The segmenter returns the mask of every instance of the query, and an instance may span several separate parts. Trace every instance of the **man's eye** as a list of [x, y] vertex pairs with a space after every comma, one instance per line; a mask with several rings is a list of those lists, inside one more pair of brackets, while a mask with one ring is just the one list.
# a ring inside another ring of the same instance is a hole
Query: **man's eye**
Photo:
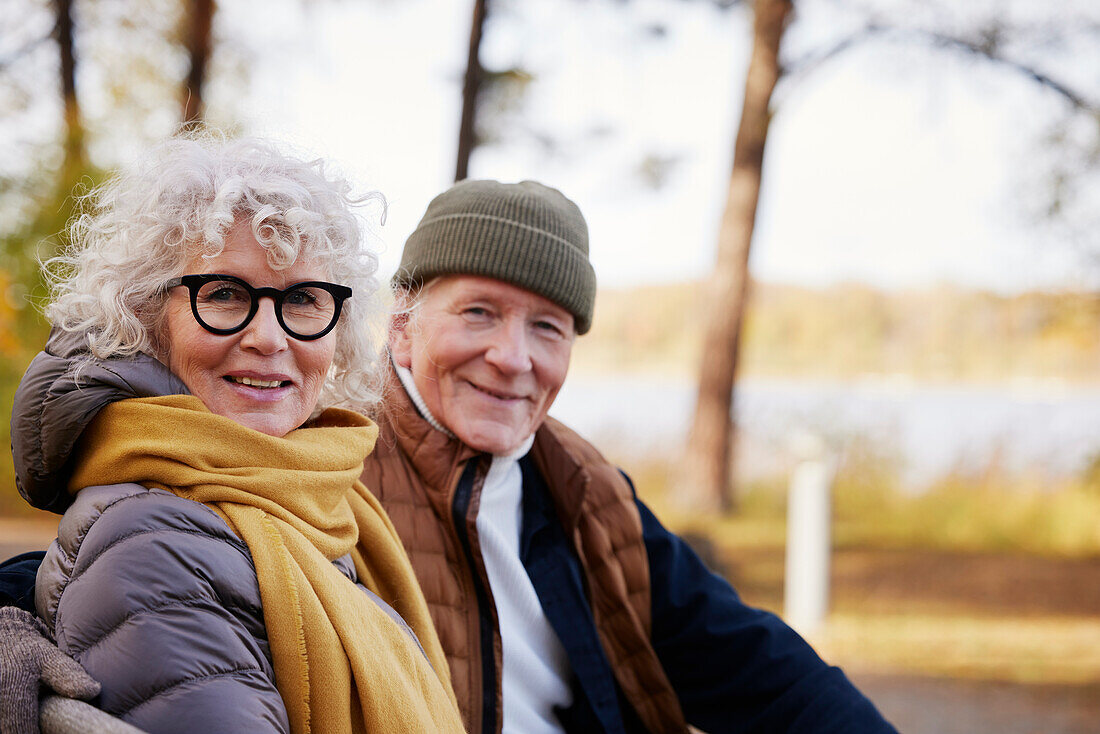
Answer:
[[487, 317], [489, 313], [487, 309], [480, 307], [468, 307], [462, 312], [466, 315], [477, 318]]
[[564, 335], [563, 329], [558, 325], [549, 321], [537, 321], [534, 326], [539, 330], [555, 335]]

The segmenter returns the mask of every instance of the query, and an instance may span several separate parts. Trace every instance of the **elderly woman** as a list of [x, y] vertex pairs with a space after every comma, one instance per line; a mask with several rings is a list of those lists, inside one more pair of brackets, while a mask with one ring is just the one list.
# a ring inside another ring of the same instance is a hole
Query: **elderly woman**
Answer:
[[369, 419], [335, 405], [363, 407], [372, 401], [367, 375], [375, 357], [363, 317], [376, 292], [376, 258], [364, 251], [348, 185], [320, 165], [288, 157], [266, 143], [183, 139], [167, 143], [137, 167], [92, 194], [90, 212], [74, 222], [71, 249], [50, 263], [55, 295], [46, 310], [55, 332], [22, 381], [13, 413], [13, 448], [21, 491], [34, 505], [66, 513], [37, 578], [36, 610], [63, 651], [75, 657], [102, 686], [100, 707], [140, 728], [155, 732], [264, 732], [459, 731], [461, 727], [447, 675], [448, 669], [410, 565], [386, 515], [358, 478], [377, 431]]

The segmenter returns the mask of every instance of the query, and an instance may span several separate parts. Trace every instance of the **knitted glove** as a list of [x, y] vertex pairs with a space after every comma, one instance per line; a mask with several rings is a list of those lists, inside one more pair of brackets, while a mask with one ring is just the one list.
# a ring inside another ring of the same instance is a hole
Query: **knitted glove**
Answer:
[[52, 695], [47, 695], [41, 701], [39, 722], [42, 734], [87, 734], [91, 732], [98, 734], [143, 734], [142, 730], [111, 716], [89, 704], [79, 700]]
[[63, 696], [84, 699], [92, 698], [99, 693], [100, 685], [86, 673], [80, 664], [62, 652], [51, 639], [45, 626], [35, 617], [24, 610], [13, 607], [2, 607], [0, 611], [0, 733], [5, 734], [38, 734], [39, 702], [38, 698], [40, 685], [44, 684]]

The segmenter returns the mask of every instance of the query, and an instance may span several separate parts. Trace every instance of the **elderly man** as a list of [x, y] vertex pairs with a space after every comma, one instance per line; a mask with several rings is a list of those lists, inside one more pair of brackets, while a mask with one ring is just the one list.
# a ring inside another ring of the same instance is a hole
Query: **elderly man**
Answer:
[[839, 670], [824, 663], [805, 642], [774, 615], [745, 606], [727, 583], [709, 571], [682, 540], [665, 529], [636, 496], [629, 479], [584, 439], [547, 415], [567, 375], [574, 340], [591, 326], [597, 282], [588, 258], [587, 226], [577, 206], [558, 191], [533, 182], [462, 181], [433, 200], [404, 248], [388, 338], [392, 368], [377, 419], [381, 432], [362, 479], [381, 499], [409, 554], [443, 644], [469, 732], [687, 732], [689, 724], [709, 732], [895, 732]]
[[378, 445], [367, 461], [363, 482], [378, 493], [409, 553], [448, 657], [458, 698], [470, 732], [684, 732], [688, 723], [710, 732], [886, 732], [894, 730], [838, 670], [824, 664], [804, 641], [773, 615], [745, 606], [726, 582], [709, 572], [683, 541], [665, 529], [637, 497], [628, 478], [579, 435], [547, 415], [567, 375], [574, 340], [591, 326], [597, 282], [588, 258], [587, 226], [576, 205], [556, 190], [534, 183], [461, 182], [434, 199], [406, 244], [395, 283], [399, 292], [389, 340], [395, 383], [386, 396]]

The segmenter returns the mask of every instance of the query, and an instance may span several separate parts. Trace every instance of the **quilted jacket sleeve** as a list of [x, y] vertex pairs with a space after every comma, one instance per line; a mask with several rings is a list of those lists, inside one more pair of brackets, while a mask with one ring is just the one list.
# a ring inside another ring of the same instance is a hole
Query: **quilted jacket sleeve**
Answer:
[[274, 682], [255, 571], [248, 550], [216, 514], [199, 504], [167, 493], [126, 484], [82, 489], [62, 520], [57, 537], [39, 571], [36, 598], [38, 613], [52, 629], [61, 649], [76, 658], [102, 686], [99, 707], [139, 728], [156, 733], [288, 732], [286, 713]]

